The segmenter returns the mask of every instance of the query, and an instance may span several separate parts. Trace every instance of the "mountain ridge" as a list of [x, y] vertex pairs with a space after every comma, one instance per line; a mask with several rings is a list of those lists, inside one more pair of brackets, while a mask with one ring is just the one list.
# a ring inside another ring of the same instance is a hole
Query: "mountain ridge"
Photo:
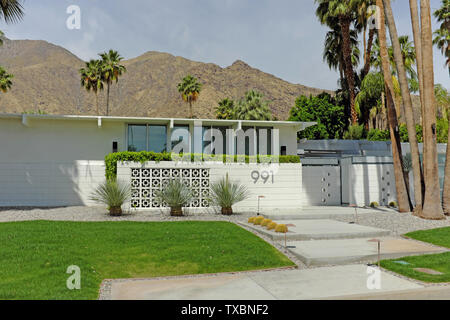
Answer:
[[[119, 83], [111, 86], [110, 107], [110, 115], [121, 116], [172, 117], [187, 117], [189, 113], [188, 107], [181, 99], [177, 90], [177, 85], [185, 75], [191, 74], [204, 84], [199, 100], [194, 106], [194, 115], [200, 118], [214, 118], [214, 110], [221, 99], [225, 98], [238, 99], [244, 96], [245, 92], [252, 89], [262, 92], [270, 103], [270, 107], [274, 115], [281, 120], [287, 119], [297, 97], [301, 95], [316, 95], [324, 91], [333, 93], [329, 90], [319, 89], [289, 82], [253, 67], [241, 60], [237, 60], [227, 67], [222, 67], [216, 64], [195, 61], [168, 53], [156, 51], [147, 51], [140, 56], [122, 61], [128, 71], [120, 78]], [[12, 88], [8, 93], [0, 95], [0, 112], [17, 113], [40, 110], [55, 114], [75, 114], [96, 115], [95, 95], [81, 87], [78, 69], [84, 66], [84, 61], [68, 50], [62, 47], [43, 40], [11, 40], [4, 38], [4, 44], [0, 48], [0, 65], [14, 75]], [[103, 115], [106, 103], [106, 91], [99, 93], [100, 110]]]

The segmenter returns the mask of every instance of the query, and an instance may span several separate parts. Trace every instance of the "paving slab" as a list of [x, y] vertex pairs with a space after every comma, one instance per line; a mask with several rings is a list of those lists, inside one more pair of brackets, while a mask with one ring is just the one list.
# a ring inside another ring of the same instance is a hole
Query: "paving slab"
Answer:
[[269, 299], [298, 300], [323, 299], [343, 296], [358, 295], [367, 295], [377, 293], [394, 293], [398, 291], [413, 290], [423, 288], [423, 286], [387, 273], [380, 270], [381, 280], [379, 289], [369, 289], [367, 285], [368, 279], [368, 267], [364, 265], [350, 265], [346, 266], [327, 267], [299, 270], [273, 271], [244, 273], [232, 275], [228, 274], [224, 275], [152, 280], [114, 281], [111, 286], [111, 299], [161, 300], [159, 299], [177, 300], [257, 300]]
[[440, 286], [428, 287], [421, 289], [401, 291], [393, 293], [387, 293], [383, 292], [370, 294], [366, 295], [355, 295], [340, 297], [336, 299], [343, 300], [450, 300], [450, 285], [438, 285]]
[[[306, 240], [318, 240], [341, 239], [351, 239], [356, 238], [379, 237], [391, 235], [391, 231], [377, 228], [346, 223], [333, 220], [323, 219], [317, 220], [274, 220], [278, 223], [293, 225], [288, 227], [289, 232], [286, 235], [287, 241]], [[281, 233], [270, 231], [263, 227], [247, 223], [242, 223], [246, 226], [267, 236], [276, 241], [281, 241], [285, 239], [285, 235]]]
[[[359, 239], [320, 240], [304, 241], [289, 242], [289, 250], [295, 255], [304, 263], [309, 266], [332, 265], [346, 264], [365, 261], [375, 262], [378, 258], [378, 246], [377, 242], [370, 242], [371, 238], [363, 238]], [[438, 247], [412, 240], [390, 237], [380, 238], [381, 259], [391, 259], [414, 255], [419, 255], [437, 253], [448, 251], [447, 249]]]
[[357, 207], [355, 212], [355, 207], [331, 206], [311, 206], [302, 208], [297, 212], [276, 212], [264, 213], [261, 215], [268, 219], [277, 220], [292, 220], [303, 219], [307, 220], [314, 219], [332, 219], [338, 217], [351, 218], [362, 215], [379, 212], [393, 212], [395, 209], [387, 208], [363, 208]]

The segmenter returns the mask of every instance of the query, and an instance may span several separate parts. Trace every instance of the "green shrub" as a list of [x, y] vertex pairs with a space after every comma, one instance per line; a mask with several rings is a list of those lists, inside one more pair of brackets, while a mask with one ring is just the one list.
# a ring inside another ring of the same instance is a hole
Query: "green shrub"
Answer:
[[366, 136], [366, 131], [364, 127], [364, 125], [352, 125], [348, 127], [348, 132], [347, 130], [344, 134], [344, 139], [347, 140], [361, 140], [365, 138]]
[[[132, 152], [126, 151], [124, 152], [120, 152], [108, 154], [105, 158], [106, 176], [107, 180], [115, 180], [117, 175], [117, 162], [135, 162], [144, 163], [150, 161], [160, 162], [163, 161], [172, 161], [172, 157], [170, 153], [159, 153], [143, 151], [139, 152]], [[236, 162], [244, 160], [246, 164], [252, 162], [264, 163], [272, 158], [269, 156], [262, 157], [258, 156], [240, 156], [234, 155], [233, 161]], [[279, 163], [300, 163], [300, 157], [293, 155], [283, 155], [278, 157]], [[183, 156], [192, 161], [197, 158], [204, 160], [208, 160], [206, 156], [199, 154], [186, 154]], [[222, 161], [226, 162], [228, 155], [217, 155], [218, 158], [222, 157]]]
[[370, 207], [375, 208], [379, 207], [379, 206], [378, 202], [371, 202], [370, 205]]
[[256, 217], [251, 217], [248, 219], [248, 223], [254, 223], [254, 221]]
[[448, 133], [449, 121], [447, 121], [444, 119], [438, 119], [436, 125], [437, 144], [438, 143], [447, 143], [448, 141]]
[[[409, 137], [407, 127], [405, 123], [399, 125], [399, 133], [401, 141], [402, 142], [409, 142]], [[416, 131], [417, 139], [419, 143], [423, 142], [423, 129], [421, 125], [417, 124], [416, 127]]]
[[340, 139], [342, 136], [347, 124], [344, 105], [340, 105], [333, 97], [327, 93], [323, 93], [317, 96], [310, 96], [308, 97], [303, 95], [297, 98], [295, 102], [295, 106], [290, 110], [290, 114], [289, 121], [317, 122], [317, 125], [308, 128], [300, 132], [298, 137], [301, 139], [305, 138], [310, 140], [333, 139]]
[[191, 190], [179, 179], [177, 180], [174, 179], [169, 181], [168, 185], [161, 190], [157, 190], [155, 193], [157, 200], [162, 203], [166, 203], [171, 209], [171, 215], [176, 216], [182, 215], [182, 207], [186, 206], [192, 201], [193, 197]]
[[268, 224], [272, 223], [272, 220], [270, 219], [265, 219], [261, 222], [261, 226], [266, 227], [268, 226]]
[[249, 198], [250, 194], [247, 188], [243, 185], [237, 182], [230, 181], [227, 173], [226, 177], [225, 177], [216, 182], [212, 183], [210, 188], [211, 192], [209, 200], [212, 204], [222, 207], [222, 214], [229, 215], [233, 214], [232, 207], [233, 205]]
[[367, 134], [367, 140], [372, 141], [389, 141], [390, 139], [390, 131], [388, 130], [371, 129]]
[[121, 215], [122, 213], [121, 207], [124, 203], [130, 199], [131, 195], [131, 189], [130, 185], [120, 181], [115, 181], [107, 180], [99, 185], [93, 192], [90, 197], [90, 200], [107, 205], [111, 215]]

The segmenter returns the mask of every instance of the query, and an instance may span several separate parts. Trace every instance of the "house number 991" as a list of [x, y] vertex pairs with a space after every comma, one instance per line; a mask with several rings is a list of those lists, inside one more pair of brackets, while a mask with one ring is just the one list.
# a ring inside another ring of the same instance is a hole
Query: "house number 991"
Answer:
[[260, 172], [256, 170], [255, 170], [251, 172], [251, 177], [253, 180], [255, 185], [260, 179], [263, 181], [264, 184], [266, 184], [270, 179], [272, 184], [274, 183], [274, 176], [273, 171], [262, 171]]

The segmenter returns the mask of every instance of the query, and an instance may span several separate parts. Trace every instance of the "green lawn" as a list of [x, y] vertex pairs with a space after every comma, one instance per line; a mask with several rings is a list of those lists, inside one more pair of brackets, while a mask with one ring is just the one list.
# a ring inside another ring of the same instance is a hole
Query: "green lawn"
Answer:
[[[450, 282], [450, 252], [445, 253], [407, 257], [399, 259], [387, 260], [383, 260], [381, 263], [382, 267], [406, 276], [412, 278], [423, 281], [436, 283], [441, 282]], [[409, 237], [418, 240], [430, 243], [444, 247], [450, 248], [450, 227], [442, 228], [430, 230], [418, 231], [406, 234]], [[420, 272], [414, 270], [414, 268], [427, 268], [439, 271], [445, 274], [442, 275], [431, 275]], [[405, 265], [393, 262], [402, 260], [411, 264]]]
[[[27, 222], [0, 223], [0, 299], [97, 299], [100, 284], [103, 279], [165, 276], [251, 270], [295, 265], [290, 260], [273, 247], [251, 233], [231, 223], [219, 222], [74, 222], [31, 221]], [[70, 274], [66, 274], [67, 266], [76, 265], [81, 268], [81, 290], [67, 290], [66, 281]]]

